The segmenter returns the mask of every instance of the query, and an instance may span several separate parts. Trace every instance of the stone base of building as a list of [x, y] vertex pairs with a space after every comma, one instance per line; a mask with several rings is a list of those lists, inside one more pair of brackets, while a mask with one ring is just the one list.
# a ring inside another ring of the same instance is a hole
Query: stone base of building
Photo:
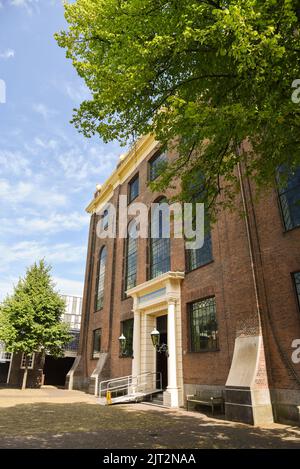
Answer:
[[273, 404], [274, 416], [276, 422], [295, 425], [300, 425], [300, 390], [292, 389], [272, 389], [271, 394]]
[[182, 398], [182, 393], [181, 389], [177, 387], [178, 388], [167, 388], [167, 389], [163, 394], [163, 404], [168, 407], [177, 408], [182, 406], [183, 405]]
[[91, 376], [87, 377], [83, 375], [82, 362], [82, 356], [77, 356], [72, 367], [69, 372], [66, 380], [65, 387], [70, 390], [79, 390], [84, 391], [90, 394], [98, 395], [100, 382], [103, 380], [109, 379], [109, 355], [106, 353], [101, 353], [96, 366]]
[[184, 386], [184, 392], [185, 396], [188, 395], [194, 395], [199, 391], [209, 391], [211, 392], [213, 396], [218, 396], [223, 394], [225, 397], [225, 386], [217, 385], [196, 384], [194, 382], [193, 384], [189, 383], [185, 383]]
[[256, 389], [253, 393], [250, 388], [235, 388], [226, 388], [225, 395], [225, 411], [226, 419], [246, 423], [252, 425], [258, 425], [273, 423], [273, 415], [271, 403], [269, 399], [269, 392], [265, 390], [257, 391]]
[[85, 378], [82, 376], [78, 375], [73, 377], [73, 387], [71, 388], [69, 387], [68, 378], [66, 381], [65, 388], [71, 390], [76, 390], [86, 392], [88, 393], [89, 382], [89, 378]]
[[266, 368], [263, 338], [261, 334], [247, 336], [242, 334], [235, 339], [234, 352], [230, 370], [226, 383], [225, 400], [225, 411], [227, 419], [255, 425], [264, 425], [274, 422], [273, 412]]

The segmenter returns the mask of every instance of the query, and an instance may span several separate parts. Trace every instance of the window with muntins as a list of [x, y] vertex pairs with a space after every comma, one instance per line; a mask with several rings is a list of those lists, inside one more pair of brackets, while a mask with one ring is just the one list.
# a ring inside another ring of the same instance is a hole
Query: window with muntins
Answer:
[[131, 203], [139, 194], [139, 175], [137, 174], [129, 183], [129, 187], [128, 202]]
[[165, 165], [167, 161], [167, 152], [163, 151], [154, 156], [149, 162], [149, 177], [150, 181], [152, 181], [156, 179]]
[[[27, 361], [28, 367], [29, 369], [33, 369], [34, 361], [34, 354], [31, 354], [27, 356]], [[21, 369], [25, 369], [26, 365], [26, 354], [24, 353], [22, 354], [21, 365]]]
[[[209, 217], [208, 213], [206, 209], [204, 209], [204, 242], [202, 247], [197, 249], [186, 249], [186, 264], [187, 271], [191, 271], [197, 268], [205, 265], [209, 263], [213, 260], [212, 246], [211, 231]], [[197, 201], [201, 200], [201, 195], [203, 198], [203, 176], [201, 172], [197, 171], [193, 176], [194, 180], [189, 180], [187, 184], [190, 192], [190, 203], [193, 203], [193, 216], [192, 225], [194, 231], [196, 228], [195, 209]]]
[[125, 268], [125, 280], [124, 285], [125, 291], [136, 286], [137, 266], [137, 238], [135, 237], [136, 231], [136, 225], [134, 220], [129, 223], [127, 236], [126, 243]]
[[218, 349], [218, 329], [216, 317], [216, 307], [215, 298], [214, 297], [194, 302], [189, 305], [190, 336], [190, 348], [192, 352], [213, 351]]
[[279, 197], [282, 214], [283, 219], [286, 230], [290, 230], [296, 227], [300, 226], [300, 166], [297, 170], [293, 171], [289, 177], [286, 186], [283, 188], [279, 189]]
[[93, 331], [93, 343], [92, 358], [98, 358], [100, 357], [101, 345], [101, 329], [97, 329]]
[[299, 309], [300, 309], [300, 272], [297, 272], [293, 274], [294, 282], [297, 296]]
[[[164, 233], [164, 223], [170, 223], [164, 216], [163, 209], [162, 211], [158, 206], [155, 210], [155, 215], [152, 217], [150, 233], [150, 264], [149, 275], [150, 279], [154, 278], [170, 270], [170, 237], [165, 237], [167, 233]], [[163, 204], [167, 204], [167, 199], [163, 197], [158, 203], [160, 207]]]
[[106, 264], [107, 252], [106, 247], [103, 247], [100, 252], [98, 263], [98, 269], [96, 283], [95, 305], [95, 310], [99, 310], [103, 308], [104, 296], [104, 292], [105, 272]]
[[125, 346], [123, 350], [120, 350], [120, 355], [123, 357], [132, 357], [133, 355], [133, 330], [134, 322], [133, 318], [125, 321], [124, 320], [121, 324], [121, 330], [123, 335], [125, 336], [126, 340]]
[[197, 268], [205, 265], [209, 263], [213, 260], [212, 251], [211, 231], [210, 231], [205, 234], [204, 239], [204, 243], [202, 247], [198, 249], [186, 249], [187, 257], [187, 271], [191, 271]]

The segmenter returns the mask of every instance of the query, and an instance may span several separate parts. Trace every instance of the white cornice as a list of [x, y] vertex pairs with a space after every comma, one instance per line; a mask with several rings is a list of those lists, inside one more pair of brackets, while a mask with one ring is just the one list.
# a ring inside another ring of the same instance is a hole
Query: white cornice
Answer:
[[148, 134], [148, 135], [141, 137], [130, 149], [125, 156], [102, 186], [98, 194], [90, 203], [86, 209], [87, 213], [94, 213], [100, 205], [103, 205], [111, 199], [114, 190], [118, 185], [123, 183], [152, 150], [159, 145], [152, 134]]
[[166, 288], [166, 292], [163, 296], [167, 299], [169, 296], [173, 298], [177, 296], [178, 293], [180, 293], [180, 282], [184, 279], [185, 273], [176, 271], [176, 272], [170, 271], [155, 278], [138, 285], [137, 286], [126, 291], [126, 295], [138, 298], [144, 295], [154, 292], [159, 289]]

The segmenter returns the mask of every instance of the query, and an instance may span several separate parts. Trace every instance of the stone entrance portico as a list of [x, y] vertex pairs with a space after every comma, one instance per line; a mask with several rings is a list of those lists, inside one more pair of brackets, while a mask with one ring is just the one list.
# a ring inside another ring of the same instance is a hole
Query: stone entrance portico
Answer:
[[133, 352], [132, 375], [136, 376], [142, 373], [149, 372], [156, 372], [156, 351], [152, 344], [151, 333], [156, 325], [156, 318], [163, 315], [167, 315], [168, 357], [168, 385], [163, 394], [163, 399], [164, 405], [171, 407], [179, 407], [183, 405], [183, 382], [182, 359], [182, 338], [181, 315], [181, 282], [184, 277], [184, 272], [168, 272], [137, 286], [127, 291], [127, 295], [133, 298], [134, 325], [133, 338]]

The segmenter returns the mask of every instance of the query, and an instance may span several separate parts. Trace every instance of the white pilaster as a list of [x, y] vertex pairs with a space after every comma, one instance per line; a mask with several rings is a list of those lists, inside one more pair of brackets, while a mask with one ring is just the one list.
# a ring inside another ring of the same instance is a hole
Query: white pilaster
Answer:
[[179, 392], [177, 374], [177, 357], [176, 334], [176, 304], [175, 300], [168, 300], [168, 354], [169, 352], [168, 361], [168, 385], [165, 398], [168, 403], [171, 407], [179, 407]]
[[141, 316], [139, 311], [138, 310], [134, 310], [134, 319], [133, 340], [133, 351], [132, 372], [132, 376], [136, 376], [141, 373]]

